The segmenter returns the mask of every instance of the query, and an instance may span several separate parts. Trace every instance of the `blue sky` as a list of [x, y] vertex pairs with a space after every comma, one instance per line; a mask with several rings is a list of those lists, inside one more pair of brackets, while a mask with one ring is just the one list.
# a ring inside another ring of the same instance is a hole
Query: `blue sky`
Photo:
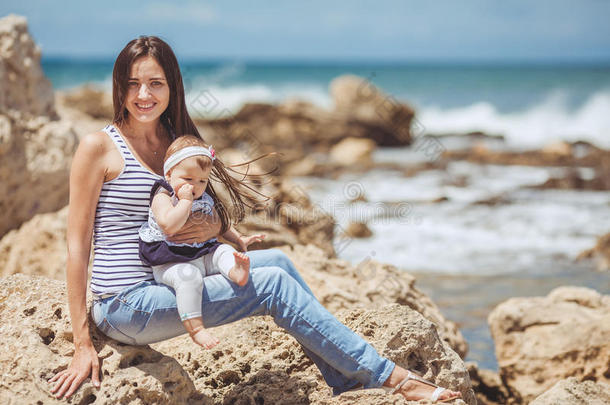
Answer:
[[563, 60], [579, 62], [610, 61], [610, 0], [587, 0], [493, 1], [489, 0], [439, 1], [284, 1], [255, 2], [251, 1], [198, 2], [194, 1], [148, 2], [105, 0], [94, 2], [71, 0], [55, 2], [46, 0], [0, 1], [0, 15], [15, 13], [27, 16], [31, 33], [42, 48], [44, 58], [57, 56], [114, 58], [126, 43], [139, 35], [158, 35], [170, 43], [180, 59], [298, 60], [365, 61], [548, 61]]

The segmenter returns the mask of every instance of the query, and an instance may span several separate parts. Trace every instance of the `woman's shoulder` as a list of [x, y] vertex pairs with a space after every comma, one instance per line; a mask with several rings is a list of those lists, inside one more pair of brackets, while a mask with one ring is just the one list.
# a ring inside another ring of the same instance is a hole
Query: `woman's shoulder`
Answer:
[[80, 139], [79, 146], [79, 150], [86, 154], [90, 155], [94, 155], [94, 157], [101, 157], [100, 152], [104, 152], [108, 151], [110, 146], [112, 146], [112, 141], [106, 133], [102, 130], [86, 134]]
[[81, 138], [76, 152], [74, 156], [74, 162], [80, 162], [78, 168], [89, 171], [103, 173], [104, 181], [108, 181], [118, 176], [123, 167], [123, 160], [119, 151], [114, 147], [112, 139], [102, 130], [86, 134]]

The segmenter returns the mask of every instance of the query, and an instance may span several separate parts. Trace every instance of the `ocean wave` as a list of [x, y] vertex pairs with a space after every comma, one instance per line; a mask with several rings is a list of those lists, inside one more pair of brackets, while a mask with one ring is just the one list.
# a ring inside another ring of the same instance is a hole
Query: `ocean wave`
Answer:
[[307, 101], [324, 108], [331, 108], [332, 102], [325, 86], [318, 83], [281, 84], [273, 86], [258, 83], [227, 85], [215, 85], [204, 86], [202, 82], [196, 82], [193, 88], [187, 95], [187, 106], [193, 115], [201, 117], [214, 117], [223, 116], [237, 112], [245, 103], [254, 102], [279, 103], [291, 99], [297, 99]]
[[450, 109], [442, 109], [435, 107], [424, 107], [418, 111], [418, 119], [428, 133], [459, 133], [475, 131], [504, 136], [509, 145], [520, 147], [539, 147], [558, 140], [572, 141], [585, 140], [602, 147], [610, 148], [610, 88], [593, 93], [579, 108], [568, 108], [567, 94], [557, 91], [553, 92], [546, 97], [544, 101], [521, 112], [509, 113], [500, 113], [493, 104], [485, 102], [476, 103], [468, 106]]

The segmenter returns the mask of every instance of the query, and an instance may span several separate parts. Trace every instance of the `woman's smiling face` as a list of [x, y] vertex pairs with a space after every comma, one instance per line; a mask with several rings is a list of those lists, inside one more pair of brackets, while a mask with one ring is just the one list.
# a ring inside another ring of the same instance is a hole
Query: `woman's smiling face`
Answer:
[[149, 122], [158, 119], [168, 106], [170, 97], [170, 91], [164, 71], [157, 61], [153, 57], [148, 56], [137, 59], [132, 65], [128, 81], [128, 90], [126, 100], [126, 108], [131, 116], [141, 122]]

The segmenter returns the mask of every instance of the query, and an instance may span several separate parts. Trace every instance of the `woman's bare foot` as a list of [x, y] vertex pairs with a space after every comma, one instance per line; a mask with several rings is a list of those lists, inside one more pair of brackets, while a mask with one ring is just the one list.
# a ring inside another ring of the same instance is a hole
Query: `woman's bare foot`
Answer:
[[[418, 381], [410, 380], [400, 388], [397, 392], [401, 394], [405, 399], [414, 401], [415, 400], [421, 400], [430, 399], [436, 388]], [[461, 397], [461, 392], [453, 391], [446, 389], [438, 397], [437, 401], [446, 401], [456, 399]]]
[[219, 340], [214, 336], [202, 328], [193, 334], [191, 334], [192, 340], [197, 344], [207, 349], [211, 349], [219, 343]]
[[235, 265], [229, 272], [229, 278], [234, 282], [240, 286], [244, 286], [247, 282], [249, 277], [250, 265], [250, 260], [248, 256], [243, 253], [238, 252], [234, 252], [235, 261]]
[[[419, 379], [424, 380], [416, 374], [397, 366], [383, 386], [394, 387], [398, 384], [411, 373], [412, 378], [410, 379], [395, 392], [400, 394], [406, 399], [411, 401], [426, 400], [430, 400], [434, 392], [438, 388], [433, 384], [420, 381]], [[438, 397], [437, 401], [443, 402], [453, 400], [461, 397], [461, 393], [457, 391], [452, 391], [446, 388]]]

